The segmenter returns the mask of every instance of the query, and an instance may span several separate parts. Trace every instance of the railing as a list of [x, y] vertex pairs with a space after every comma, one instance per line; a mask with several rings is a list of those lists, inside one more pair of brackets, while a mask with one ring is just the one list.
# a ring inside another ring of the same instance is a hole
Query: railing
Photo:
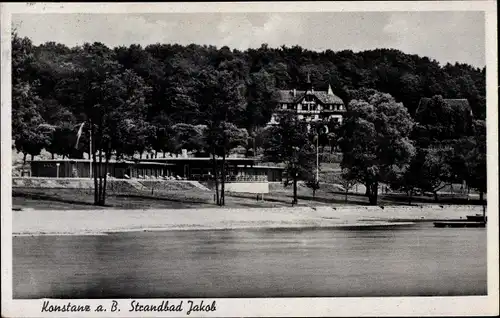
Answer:
[[322, 111], [318, 110], [308, 110], [300, 109], [302, 110], [297, 110], [297, 113], [303, 113], [314, 114], [318, 114]]

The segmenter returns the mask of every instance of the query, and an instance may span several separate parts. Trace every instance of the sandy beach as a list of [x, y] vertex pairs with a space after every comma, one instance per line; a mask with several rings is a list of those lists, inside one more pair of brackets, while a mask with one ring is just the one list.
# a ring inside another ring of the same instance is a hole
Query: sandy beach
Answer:
[[168, 230], [194, 230], [254, 228], [338, 227], [343, 226], [390, 225], [392, 221], [404, 222], [427, 221], [467, 218], [465, 216], [482, 212], [482, 206], [432, 205], [422, 206], [391, 206], [381, 207], [375, 206], [315, 207], [274, 208], [234, 209], [183, 209], [103, 210], [38, 210], [26, 209], [19, 211], [13, 211], [13, 235], [93, 235], [114, 232]]

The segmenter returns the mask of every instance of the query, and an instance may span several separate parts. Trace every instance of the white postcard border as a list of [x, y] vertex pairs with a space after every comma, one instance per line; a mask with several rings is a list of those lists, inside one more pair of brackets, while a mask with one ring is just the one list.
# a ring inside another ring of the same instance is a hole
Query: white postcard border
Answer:
[[[1, 51], [2, 55], [1, 90], [1, 150], [2, 176], [1, 180], [2, 236], [2, 317], [89, 317], [110, 316], [127, 317], [142, 316], [146, 317], [179, 316], [179, 312], [147, 313], [127, 312], [131, 300], [118, 299], [120, 312], [93, 313], [89, 314], [81, 313], [41, 313], [42, 300], [12, 300], [12, 217], [11, 186], [11, 73], [10, 65], [11, 15], [15, 13], [148, 13], [171, 12], [313, 12], [334, 11], [338, 12], [373, 11], [484, 11], [486, 23], [487, 107], [487, 119], [488, 137], [487, 141], [488, 197], [488, 296], [452, 297], [398, 297], [336, 298], [262, 298], [206, 299], [206, 301], [217, 300], [217, 311], [202, 314], [202, 316], [228, 317], [233, 316], [420, 316], [463, 315], [491, 315], [498, 314], [498, 299], [499, 295], [498, 282], [498, 195], [498, 152], [498, 129], [497, 18], [496, 1], [418, 1], [414, 2], [397, 1], [393, 2], [325, 2], [209, 3], [77, 3], [73, 4], [65, 3], [17, 3], [1, 4]], [[101, 304], [108, 306], [112, 300], [52, 300], [61, 305], [68, 303], [96, 305]], [[142, 304], [157, 304], [159, 299], [140, 299]], [[201, 316], [198, 312], [189, 316]]]

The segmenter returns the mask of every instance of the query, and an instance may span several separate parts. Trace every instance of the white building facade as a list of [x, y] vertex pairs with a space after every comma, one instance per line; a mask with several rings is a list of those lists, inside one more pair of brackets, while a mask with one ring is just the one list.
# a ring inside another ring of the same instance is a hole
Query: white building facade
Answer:
[[328, 91], [315, 91], [308, 80], [308, 88], [305, 90], [298, 90], [294, 89], [290, 90], [279, 90], [279, 97], [278, 106], [273, 114], [269, 123], [270, 125], [278, 123], [281, 116], [289, 112], [296, 114], [297, 118], [306, 122], [325, 121], [335, 120], [341, 123], [346, 109], [342, 99], [335, 95], [329, 84]]

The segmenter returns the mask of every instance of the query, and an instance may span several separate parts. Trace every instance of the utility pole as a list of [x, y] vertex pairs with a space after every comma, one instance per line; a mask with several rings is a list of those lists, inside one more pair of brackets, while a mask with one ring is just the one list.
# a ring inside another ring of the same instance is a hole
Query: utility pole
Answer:
[[[90, 138], [89, 147], [89, 152], [90, 166], [89, 171], [90, 177], [92, 180], [92, 165], [93, 161], [92, 150], [92, 131], [90, 128], [89, 133]], [[85, 125], [85, 120], [80, 126], [80, 127], [77, 134], [77, 138], [75, 146], [75, 149], [78, 149], [78, 144], [82, 134], [84, 125]], [[90, 123], [89, 126], [91, 125]]]
[[320, 183], [319, 182], [319, 132], [316, 137], [316, 182]]
[[92, 149], [92, 135], [91, 130], [89, 136], [90, 136], [89, 149], [90, 165], [89, 174], [91, 179], [93, 178], [92, 171], [93, 162]]

